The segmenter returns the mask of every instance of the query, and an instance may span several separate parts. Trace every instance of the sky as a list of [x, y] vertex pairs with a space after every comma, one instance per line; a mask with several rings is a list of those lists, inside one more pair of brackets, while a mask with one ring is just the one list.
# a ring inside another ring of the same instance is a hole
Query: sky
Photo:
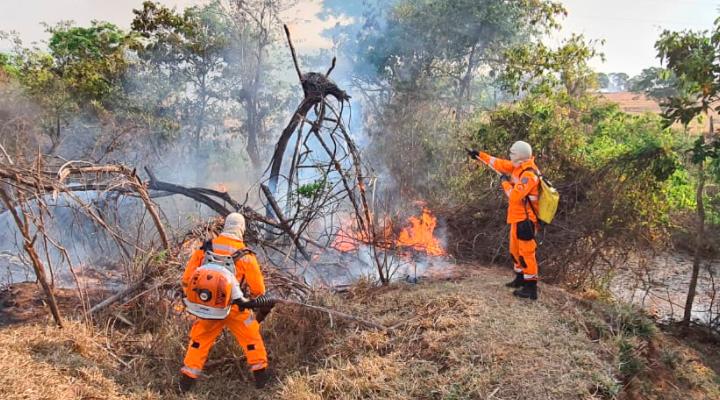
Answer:
[[[569, 16], [563, 20], [563, 29], [551, 39], [557, 44], [572, 33], [582, 33], [589, 39], [605, 39], [605, 44], [599, 48], [605, 55], [606, 61], [594, 60], [592, 66], [599, 72], [625, 72], [632, 76], [638, 74], [643, 68], [659, 65], [653, 46], [656, 39], [664, 29], [676, 30], [689, 29], [697, 30], [709, 29], [720, 12], [720, 0], [562, 0], [569, 12]], [[88, 24], [92, 19], [109, 21], [125, 28], [129, 27], [132, 16], [131, 9], [140, 7], [143, 0], [0, 0], [0, 31], [17, 31], [26, 43], [48, 39], [40, 22], [55, 23], [62, 20], [72, 20], [81, 25]], [[322, 36], [323, 30], [339, 24], [353, 23], [349, 18], [326, 18], [323, 14], [323, 0], [298, 0], [299, 4], [283, 13], [283, 19], [290, 25], [296, 46], [302, 49], [326, 48], [331, 46], [330, 40]], [[179, 8], [203, 2], [203, 0], [161, 0], [161, 2]]]

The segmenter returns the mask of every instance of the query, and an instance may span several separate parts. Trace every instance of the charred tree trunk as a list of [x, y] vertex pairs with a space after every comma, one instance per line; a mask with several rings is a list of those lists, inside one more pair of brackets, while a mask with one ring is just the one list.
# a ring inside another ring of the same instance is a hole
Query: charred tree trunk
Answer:
[[283, 159], [288, 143], [301, 121], [305, 119], [310, 110], [324, 100], [325, 97], [329, 95], [334, 97], [339, 101], [346, 101], [350, 99], [349, 95], [327, 78], [334, 67], [335, 61], [330, 69], [324, 74], [310, 72], [305, 74], [302, 73], [297, 60], [295, 49], [292, 43], [288, 27], [284, 26], [295, 68], [302, 86], [304, 94], [304, 98], [296, 110], [288, 124], [283, 131], [277, 143], [271, 162], [271, 172], [269, 182], [269, 187], [272, 193], [276, 195], [277, 186]]
[[287, 126], [283, 131], [278, 141], [273, 154], [272, 161], [271, 173], [269, 181], [269, 187], [273, 194], [276, 194], [277, 186], [283, 159], [288, 143], [301, 121], [305, 118], [307, 114], [317, 102], [310, 99], [305, 98], [298, 107]]

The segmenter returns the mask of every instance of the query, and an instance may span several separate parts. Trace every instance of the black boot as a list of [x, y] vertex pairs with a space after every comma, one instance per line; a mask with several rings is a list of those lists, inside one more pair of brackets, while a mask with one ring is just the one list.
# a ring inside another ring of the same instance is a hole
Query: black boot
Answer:
[[188, 376], [182, 373], [181, 372], [181, 377], [179, 383], [180, 394], [181, 393], [186, 393], [191, 390], [191, 389], [194, 385], [196, 383], [196, 379]]
[[514, 295], [521, 298], [525, 298], [533, 300], [537, 300], [537, 281], [533, 280], [534, 281], [525, 281], [521, 289], [518, 289], [513, 292]]
[[266, 385], [270, 378], [270, 376], [266, 368], [253, 371], [254, 378], [255, 382], [255, 387], [258, 389], [263, 389]]
[[523, 273], [517, 273], [516, 271], [516, 276], [514, 280], [510, 282], [505, 284], [506, 287], [513, 288], [518, 288], [522, 287], [524, 281], [524, 277]]

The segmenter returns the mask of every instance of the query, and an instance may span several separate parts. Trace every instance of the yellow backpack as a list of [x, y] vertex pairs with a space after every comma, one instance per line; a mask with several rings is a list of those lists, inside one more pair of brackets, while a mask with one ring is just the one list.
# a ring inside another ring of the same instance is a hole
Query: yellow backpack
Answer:
[[538, 209], [537, 210], [528, 202], [536, 216], [539, 220], [546, 224], [550, 224], [554, 218], [555, 214], [556, 214], [560, 199], [560, 194], [544, 176], [536, 170], [530, 168], [522, 172], [529, 170], [534, 172], [540, 180], [539, 189]]

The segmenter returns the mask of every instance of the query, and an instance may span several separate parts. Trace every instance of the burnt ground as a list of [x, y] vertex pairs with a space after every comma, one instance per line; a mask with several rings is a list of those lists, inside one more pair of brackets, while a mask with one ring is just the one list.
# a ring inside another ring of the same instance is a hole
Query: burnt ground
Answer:
[[[50, 312], [45, 295], [39, 285], [33, 282], [24, 282], [0, 287], [0, 327], [16, 324], [44, 321], [50, 318]], [[77, 315], [82, 309], [82, 304], [76, 290], [72, 289], [64, 289], [56, 288], [54, 292], [56, 300], [60, 309], [61, 315]], [[93, 300], [102, 297], [100, 292], [91, 295]]]

